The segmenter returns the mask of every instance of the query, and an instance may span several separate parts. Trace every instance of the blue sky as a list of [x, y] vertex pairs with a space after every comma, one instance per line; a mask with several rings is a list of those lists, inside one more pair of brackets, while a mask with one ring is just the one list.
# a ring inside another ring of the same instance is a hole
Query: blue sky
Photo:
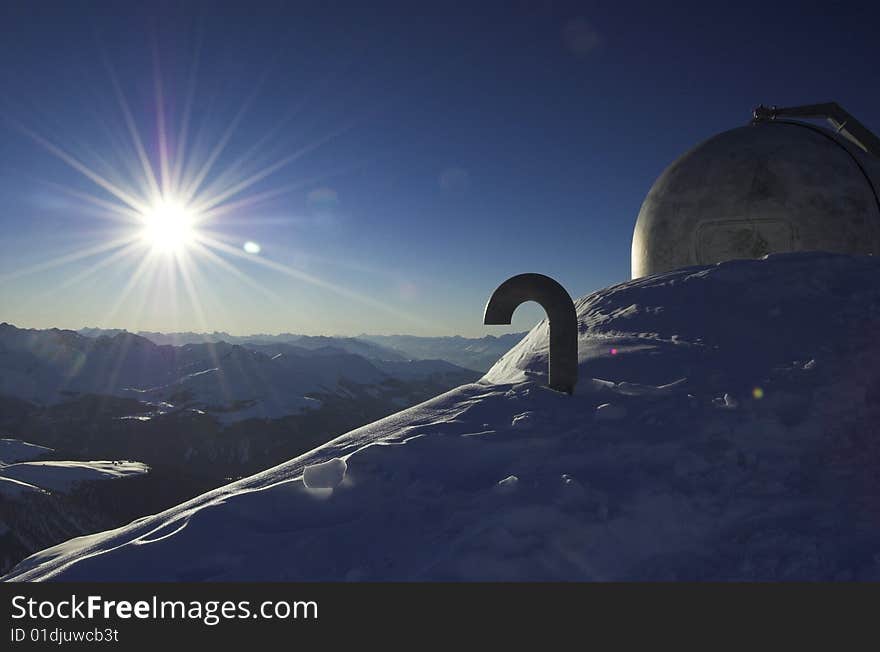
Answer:
[[[665, 165], [715, 132], [745, 124], [756, 103], [785, 105], [836, 100], [876, 131], [880, 126], [880, 76], [877, 19], [866, 3], [833, 6], [804, 3], [404, 3], [183, 3], [56, 3], [0, 8], [0, 234], [0, 319], [26, 327], [123, 327], [135, 330], [225, 330], [231, 332], [482, 334], [529, 328], [541, 315], [536, 305], [522, 306], [511, 329], [481, 326], [483, 305], [495, 286], [511, 275], [531, 271], [552, 275], [575, 297], [629, 278], [630, 236], [642, 199]], [[215, 151], [201, 190], [214, 199], [250, 178], [251, 184], [223, 201], [241, 205], [199, 226], [224, 247], [209, 258], [191, 247], [181, 253], [190, 269], [188, 286], [174, 256], [155, 255], [138, 240], [137, 220], [121, 221], [109, 206], [124, 203], [49, 150], [48, 143], [117, 187], [140, 188], [146, 180], [113, 78], [156, 177], [161, 176], [161, 133], [165, 133], [169, 165], [178, 164], [191, 180]], [[85, 253], [119, 238], [134, 238], [132, 250], [104, 263], [116, 250]], [[185, 138], [180, 138], [189, 96], [190, 108]], [[259, 244], [259, 253], [243, 253], [247, 241]], [[148, 271], [135, 275], [145, 257], [151, 258]]]

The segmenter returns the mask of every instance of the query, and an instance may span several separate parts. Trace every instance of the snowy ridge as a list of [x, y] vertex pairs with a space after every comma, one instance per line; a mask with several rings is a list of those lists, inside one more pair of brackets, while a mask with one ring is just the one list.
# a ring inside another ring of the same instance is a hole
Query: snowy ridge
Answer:
[[0, 466], [21, 461], [32, 461], [44, 455], [54, 452], [54, 450], [50, 448], [11, 438], [0, 438]]
[[7, 498], [16, 498], [31, 493], [46, 493], [46, 491], [35, 485], [11, 478], [0, 476], [0, 496]]
[[100, 480], [115, 479], [148, 473], [150, 468], [143, 463], [126, 461], [39, 461], [40, 458], [54, 452], [54, 449], [11, 438], [1, 438], [0, 443], [0, 497], [13, 498], [29, 493], [46, 493], [50, 491], [68, 492], [83, 482]]
[[60, 491], [67, 491], [81, 482], [98, 480], [115, 479], [147, 473], [150, 468], [139, 462], [117, 461], [39, 461], [37, 462], [20, 462], [3, 467], [0, 471], [2, 477], [46, 489]]
[[880, 260], [813, 253], [785, 255], [683, 270], [617, 285], [578, 300], [580, 379], [574, 397], [546, 389], [547, 323], [540, 324], [488, 372], [484, 379], [354, 431], [293, 460], [118, 529], [72, 540], [30, 556], [5, 577], [10, 580], [377, 580], [880, 579], [880, 439], [875, 425], [880, 417]]

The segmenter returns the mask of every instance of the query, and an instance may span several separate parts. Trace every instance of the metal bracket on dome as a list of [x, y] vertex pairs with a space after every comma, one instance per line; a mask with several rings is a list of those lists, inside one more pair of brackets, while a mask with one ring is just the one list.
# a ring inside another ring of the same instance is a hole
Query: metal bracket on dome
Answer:
[[826, 119], [834, 128], [836, 132], [844, 136], [863, 150], [875, 156], [880, 157], [880, 139], [859, 121], [835, 102], [828, 103], [779, 108], [780, 107], [760, 105], [753, 110], [753, 122], [771, 121], [780, 118]]
[[576, 311], [571, 297], [561, 285], [551, 278], [540, 274], [526, 273], [509, 278], [494, 291], [485, 308], [484, 325], [503, 325], [510, 324], [515, 309], [524, 302], [534, 301], [540, 304], [547, 313], [549, 324], [549, 386], [554, 389], [571, 394], [577, 381], [578, 369], [578, 349], [577, 345], [578, 325]]

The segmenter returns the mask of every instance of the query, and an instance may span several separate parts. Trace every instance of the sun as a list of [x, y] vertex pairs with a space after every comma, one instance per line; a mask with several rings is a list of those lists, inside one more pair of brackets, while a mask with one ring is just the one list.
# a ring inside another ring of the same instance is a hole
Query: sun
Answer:
[[181, 252], [194, 242], [196, 236], [194, 215], [182, 202], [172, 199], [163, 199], [158, 201], [146, 212], [142, 215], [143, 227], [141, 234], [142, 240], [158, 253], [172, 254]]

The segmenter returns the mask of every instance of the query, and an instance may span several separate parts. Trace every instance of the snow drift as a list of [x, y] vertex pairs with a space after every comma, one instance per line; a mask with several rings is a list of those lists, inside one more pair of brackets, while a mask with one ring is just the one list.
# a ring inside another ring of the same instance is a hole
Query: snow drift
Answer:
[[[479, 381], [351, 432], [303, 456], [119, 529], [72, 540], [30, 556], [5, 578], [13, 580], [457, 580], [799, 579], [880, 580], [880, 443], [875, 425], [880, 417], [880, 259], [808, 253], [698, 267], [631, 281], [578, 300], [580, 381], [573, 397], [546, 389], [547, 323], [539, 324]], [[303, 474], [316, 480], [312, 489], [303, 484]]]

